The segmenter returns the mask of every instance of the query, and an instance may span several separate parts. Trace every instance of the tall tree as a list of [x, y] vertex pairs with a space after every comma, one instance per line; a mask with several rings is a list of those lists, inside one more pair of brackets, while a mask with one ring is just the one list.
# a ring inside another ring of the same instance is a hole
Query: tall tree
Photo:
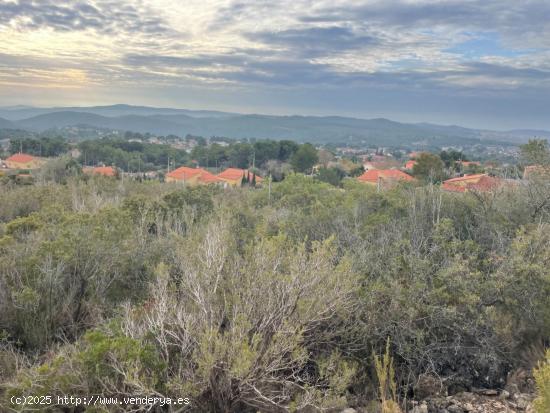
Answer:
[[413, 168], [413, 174], [414, 176], [427, 182], [434, 183], [441, 182], [445, 177], [444, 167], [444, 163], [439, 156], [427, 152], [419, 155], [416, 160], [417, 161]]
[[313, 145], [307, 143], [302, 145], [301, 145], [291, 158], [291, 164], [293, 168], [296, 172], [306, 173], [311, 171], [313, 167], [318, 161], [318, 155], [317, 151]]
[[547, 140], [543, 139], [530, 139], [527, 144], [520, 145], [521, 157], [522, 162], [527, 165], [546, 165], [550, 164], [550, 149]]

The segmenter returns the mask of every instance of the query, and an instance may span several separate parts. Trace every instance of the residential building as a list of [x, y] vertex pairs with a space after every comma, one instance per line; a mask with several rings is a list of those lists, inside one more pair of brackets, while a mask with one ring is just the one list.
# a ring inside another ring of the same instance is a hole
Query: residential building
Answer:
[[115, 177], [117, 174], [117, 169], [111, 166], [99, 166], [97, 167], [84, 167], [82, 171], [86, 174], [95, 175], [100, 175], [110, 177]]
[[168, 173], [165, 178], [165, 182], [176, 182], [191, 186], [198, 185], [212, 184], [216, 184], [225, 185], [224, 181], [219, 178], [206, 170], [201, 168], [191, 168], [183, 166]]
[[468, 192], [472, 191], [479, 192], [490, 192], [498, 189], [505, 185], [512, 185], [513, 180], [507, 180], [500, 178], [490, 176], [486, 174], [477, 174], [473, 175], [468, 175], [461, 177], [450, 179], [443, 182], [441, 187], [443, 191], [452, 192]]
[[477, 183], [482, 177], [489, 176], [486, 174], [469, 174], [471, 175], [466, 174], [466, 175], [459, 177], [449, 179], [443, 182], [443, 186], [464, 187], [464, 188], [469, 185]]
[[408, 160], [405, 165], [405, 169], [410, 170], [412, 170], [417, 162], [416, 160]]
[[[216, 176], [221, 179], [231, 186], [240, 186], [244, 177], [249, 176], [251, 180], [254, 173], [244, 169], [234, 168], [228, 168]], [[255, 174], [256, 184], [259, 185], [264, 179]]]
[[397, 169], [382, 169], [380, 170], [374, 169], [367, 171], [357, 178], [358, 181], [369, 184], [374, 185], [378, 185], [382, 184], [386, 185], [390, 184], [394, 184], [400, 181], [406, 182], [410, 182], [415, 181], [413, 177]]
[[18, 153], [11, 156], [4, 161], [5, 165], [10, 169], [20, 169], [31, 170], [38, 169], [45, 163], [44, 159], [30, 155], [22, 153]]

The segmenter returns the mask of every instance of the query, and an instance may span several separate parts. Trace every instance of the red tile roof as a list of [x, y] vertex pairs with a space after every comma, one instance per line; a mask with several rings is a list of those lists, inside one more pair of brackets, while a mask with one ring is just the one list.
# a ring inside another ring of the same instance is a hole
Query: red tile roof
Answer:
[[94, 174], [106, 176], [113, 177], [116, 175], [116, 169], [110, 166], [103, 166], [101, 167], [95, 167], [90, 171]]
[[182, 166], [168, 173], [167, 176], [175, 179], [179, 179], [183, 180], [188, 179], [202, 173], [207, 171], [200, 168], [191, 168], [183, 166]]
[[488, 175], [486, 174], [472, 174], [468, 175], [465, 175], [461, 177], [452, 178], [445, 181], [443, 182], [446, 184], [451, 184], [461, 182], [465, 182], [482, 178], [483, 177]]
[[473, 190], [483, 192], [491, 191], [497, 189], [503, 185], [504, 181], [499, 178], [487, 176], [484, 176], [476, 183], [471, 184], [467, 186], [468, 190]]
[[411, 160], [407, 161], [405, 165], [405, 169], [412, 170], [414, 166], [417, 162], [416, 160]]
[[223, 180], [214, 175], [207, 171], [205, 171], [199, 176], [198, 180], [201, 182], [206, 183], [208, 184], [211, 183], [223, 182]]
[[221, 182], [222, 180], [217, 177], [206, 170], [201, 168], [191, 168], [183, 166], [167, 174], [167, 176], [175, 179], [182, 180], [190, 179], [198, 175], [197, 180], [199, 182], [206, 183], [210, 183]]
[[27, 163], [33, 161], [35, 158], [32, 156], [27, 154], [21, 153], [17, 154], [15, 154], [6, 159], [6, 161], [21, 163]]
[[[223, 179], [227, 180], [236, 181], [240, 179], [245, 175], [247, 174], [248, 170], [236, 168], [227, 168], [227, 169], [217, 175], [217, 177]], [[263, 180], [260, 176], [256, 175], [256, 182], [260, 182]], [[250, 179], [252, 179], [253, 174], [251, 171], [250, 175]]]
[[366, 172], [357, 178], [359, 181], [366, 182], [377, 183], [379, 179], [384, 180], [396, 180], [413, 181], [414, 179], [413, 177], [401, 171], [396, 169], [378, 170], [373, 169]]
[[455, 183], [449, 183], [448, 181], [444, 181], [441, 188], [446, 191], [453, 192], [465, 192], [469, 191], [486, 192], [492, 191], [498, 189], [508, 182], [500, 178], [492, 177], [486, 175], [482, 175], [477, 182], [469, 183], [465, 185], [458, 185]]
[[450, 192], [466, 192], [466, 187], [447, 183], [445, 182], [443, 182], [441, 188], [443, 190]]

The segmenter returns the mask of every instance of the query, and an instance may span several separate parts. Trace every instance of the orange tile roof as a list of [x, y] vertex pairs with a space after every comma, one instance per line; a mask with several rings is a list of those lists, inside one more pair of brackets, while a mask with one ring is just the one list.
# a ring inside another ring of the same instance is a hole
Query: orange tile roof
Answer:
[[484, 176], [478, 182], [471, 184], [467, 186], [468, 190], [474, 190], [484, 192], [494, 190], [498, 188], [503, 185], [504, 181], [496, 177]]
[[214, 175], [207, 171], [205, 171], [199, 176], [198, 180], [201, 182], [206, 183], [211, 183], [224, 182], [223, 180]]
[[199, 182], [206, 183], [210, 183], [221, 182], [222, 180], [206, 170], [201, 168], [191, 168], [183, 166], [167, 174], [167, 176], [176, 179], [181, 180], [190, 179], [198, 175], [197, 180]]
[[479, 179], [485, 176], [487, 176], [487, 174], [472, 174], [470, 175], [465, 175], [461, 177], [452, 178], [445, 181], [444, 182], [444, 183], [449, 184], [474, 180]]
[[457, 185], [453, 183], [448, 183], [448, 181], [443, 182], [441, 188], [446, 191], [453, 192], [464, 192], [471, 191], [484, 192], [488, 192], [499, 188], [504, 185], [506, 181], [500, 178], [484, 175], [479, 178], [480, 179], [476, 182], [469, 183], [464, 186]]
[[[227, 180], [235, 181], [241, 179], [248, 171], [248, 170], [236, 168], [227, 168], [227, 169], [217, 175], [217, 177], [222, 179]], [[256, 182], [261, 182], [263, 179], [258, 175], [256, 175]], [[252, 179], [253, 173], [251, 171], [250, 175], [251, 180]]]
[[412, 170], [414, 166], [417, 162], [416, 160], [410, 160], [408, 161], [407, 161], [405, 165], [405, 169], [407, 169]]
[[359, 181], [366, 182], [377, 183], [379, 179], [388, 180], [396, 180], [413, 181], [414, 179], [413, 177], [401, 171], [396, 169], [378, 170], [373, 169], [366, 172], [357, 178]]
[[112, 177], [116, 175], [116, 171], [113, 167], [109, 166], [104, 166], [100, 167], [95, 167], [90, 171], [94, 174], [95, 174]]
[[6, 161], [21, 163], [27, 163], [33, 161], [35, 158], [32, 156], [27, 154], [21, 153], [17, 154], [15, 154], [6, 159]]
[[450, 184], [445, 182], [443, 182], [441, 188], [443, 190], [450, 192], [464, 192], [466, 191], [466, 187], [457, 185]]
[[195, 175], [200, 174], [203, 172], [207, 172], [202, 169], [198, 168], [191, 168], [183, 166], [182, 166], [168, 173], [167, 176], [172, 178], [179, 179], [188, 179], [195, 176]]

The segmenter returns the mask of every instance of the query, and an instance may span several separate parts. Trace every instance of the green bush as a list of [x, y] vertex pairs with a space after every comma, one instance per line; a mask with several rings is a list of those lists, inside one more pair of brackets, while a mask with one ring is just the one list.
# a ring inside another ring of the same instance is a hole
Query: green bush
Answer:
[[533, 373], [536, 381], [537, 392], [538, 394], [537, 398], [535, 401], [535, 408], [537, 413], [545, 413], [550, 411], [550, 350], [547, 350], [546, 355], [546, 359], [540, 363]]

